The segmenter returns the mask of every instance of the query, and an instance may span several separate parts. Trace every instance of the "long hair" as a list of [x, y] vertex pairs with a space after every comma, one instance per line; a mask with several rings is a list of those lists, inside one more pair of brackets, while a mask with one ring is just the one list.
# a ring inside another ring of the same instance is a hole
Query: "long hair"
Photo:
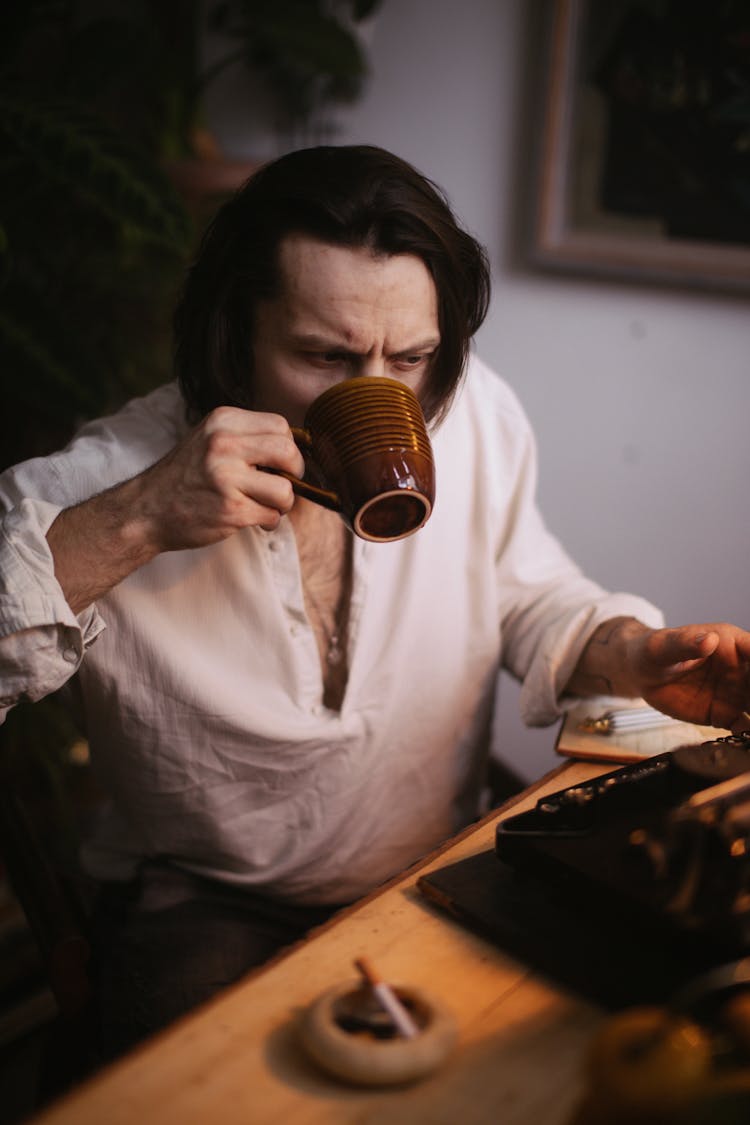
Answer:
[[443, 193], [408, 163], [381, 148], [370, 146], [320, 146], [291, 153], [261, 168], [217, 213], [207, 229], [187, 278], [175, 314], [175, 372], [192, 418], [198, 419], [220, 404], [253, 408], [253, 329], [258, 302], [279, 294], [278, 249], [283, 238], [292, 233], [306, 234], [336, 245], [371, 248], [376, 255], [410, 254], [419, 257], [429, 270], [437, 291], [440, 340], [422, 395], [422, 406], [429, 422], [441, 417], [447, 409], [465, 368], [471, 338], [484, 320], [489, 302], [490, 278], [486, 253], [473, 237], [460, 228]]

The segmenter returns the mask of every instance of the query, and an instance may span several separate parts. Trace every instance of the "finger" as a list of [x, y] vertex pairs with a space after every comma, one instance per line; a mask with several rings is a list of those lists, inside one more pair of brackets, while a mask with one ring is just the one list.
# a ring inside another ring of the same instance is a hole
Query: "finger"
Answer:
[[703, 652], [711, 653], [717, 650], [729, 660], [733, 657], [738, 661], [750, 663], [750, 632], [726, 623], [714, 623], [685, 627], [672, 632], [692, 633], [695, 642], [702, 645]]
[[274, 433], [278, 435], [290, 435], [289, 423], [279, 414], [254, 411], [238, 407], [222, 406], [210, 411], [201, 424], [207, 433], [213, 433], [223, 431], [239, 434], [247, 434]]
[[286, 434], [277, 434], [261, 432], [252, 435], [234, 433], [224, 430], [215, 432], [208, 437], [208, 445], [206, 453], [206, 464], [210, 471], [226, 471], [228, 467], [243, 465], [251, 468], [262, 467], [284, 471], [296, 476], [302, 476], [305, 468], [303, 457], [293, 440], [287, 427]]
[[649, 655], [651, 662], [665, 673], [678, 674], [699, 666], [715, 652], [719, 644], [719, 634], [700, 626], [687, 626], [679, 628], [656, 630], [649, 639]]
[[295, 501], [295, 496], [291, 482], [284, 477], [268, 473], [259, 468], [251, 468], [242, 486], [242, 490], [249, 499], [260, 506], [280, 514], [285, 514], [290, 511]]
[[304, 461], [295, 442], [290, 426], [281, 415], [257, 412], [231, 407], [220, 407], [211, 412], [200, 425], [197, 432], [203, 434], [208, 456], [220, 458], [238, 453], [250, 464], [269, 464], [300, 476], [304, 471]]
[[[220, 525], [235, 530], [246, 527], [260, 527], [266, 530], [274, 530], [278, 527], [282, 517], [290, 511], [294, 501], [294, 496], [289, 485], [288, 495], [283, 488], [281, 494], [264, 496], [240, 492], [233, 503], [228, 506], [219, 519]], [[289, 483], [282, 479], [281, 484], [286, 485]]]
[[750, 732], [750, 711], [743, 711], [738, 719], [733, 722], [730, 729], [735, 734], [740, 734], [746, 732]]
[[[669, 671], [674, 675], [682, 674], [698, 667], [709, 659], [718, 649], [721, 640], [716, 632], [709, 631], [707, 632], [700, 632], [684, 639], [681, 650], [685, 655], [685, 659], [678, 659], [669, 666]], [[675, 646], [675, 656], [679, 647]]]
[[264, 434], [247, 441], [245, 448], [245, 462], [253, 467], [266, 468], [286, 472], [298, 477], [303, 476], [305, 471], [305, 463], [302, 455], [290, 435], [272, 435]]

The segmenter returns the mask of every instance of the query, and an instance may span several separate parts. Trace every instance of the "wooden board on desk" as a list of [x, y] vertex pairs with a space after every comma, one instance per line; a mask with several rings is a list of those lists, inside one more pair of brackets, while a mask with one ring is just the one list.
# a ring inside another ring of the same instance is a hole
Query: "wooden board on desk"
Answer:
[[720, 728], [692, 724], [675, 720], [662, 726], [612, 734], [591, 733], [582, 728], [582, 724], [589, 719], [601, 717], [614, 708], [623, 708], [624, 700], [598, 697], [575, 704], [567, 713], [561, 724], [555, 744], [555, 751], [563, 756], [595, 761], [618, 763], [630, 763], [675, 749], [680, 746], [700, 743], [728, 735], [730, 731]]
[[493, 849], [428, 872], [419, 878], [417, 885], [426, 898], [478, 933], [493, 940], [501, 949], [523, 960], [555, 984], [610, 1009], [665, 1002], [680, 986], [716, 963], [716, 952], [703, 944], [675, 940], [675, 933], [643, 918], [636, 918], [627, 904], [622, 910], [602, 895], [569, 880], [561, 868], [547, 879], [515, 871], [498, 859]]

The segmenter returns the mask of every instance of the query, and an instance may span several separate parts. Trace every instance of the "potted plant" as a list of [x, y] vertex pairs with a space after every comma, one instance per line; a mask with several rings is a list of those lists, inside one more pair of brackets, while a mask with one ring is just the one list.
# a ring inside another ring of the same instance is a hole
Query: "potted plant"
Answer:
[[[60, 445], [82, 418], [108, 409], [163, 380], [170, 370], [170, 313], [198, 223], [206, 220], [216, 196], [234, 190], [255, 167], [251, 163], [226, 160], [206, 127], [202, 106], [206, 88], [233, 63], [249, 68], [267, 84], [273, 98], [278, 129], [299, 137], [327, 132], [329, 107], [359, 95], [368, 68], [359, 30], [380, 0], [221, 0], [205, 5], [196, 0], [140, 0], [96, 6], [83, 16], [74, 0], [11, 5], [0, 40], [0, 301], [0, 365], [4, 408], [0, 422], [0, 468]], [[200, 42], [208, 30], [223, 36], [228, 46], [210, 68], [200, 68]], [[197, 206], [208, 195], [209, 209]]]
[[[202, 105], [206, 87], [236, 61], [255, 70], [267, 81], [277, 103], [279, 128], [302, 131], [319, 127], [330, 104], [357, 96], [367, 70], [356, 26], [377, 7], [378, 0], [234, 0], [205, 4], [197, 0], [115, 0], [86, 8], [72, 0], [32, 0], [5, 7], [0, 28], [0, 299], [0, 469], [60, 447], [84, 419], [118, 407], [128, 396], [149, 391], [171, 372], [171, 312], [198, 230], [195, 201], [208, 193], [233, 191], [249, 166], [225, 161], [204, 124]], [[15, 708], [0, 730], [0, 765], [17, 777], [19, 763], [37, 763], [49, 780], [42, 787], [59, 797], [56, 779], [66, 774], [77, 735], [55, 698]], [[208, 27], [227, 38], [227, 51], [204, 73], [199, 61], [201, 39]], [[38, 789], [36, 765], [31, 789]]]
[[233, 64], [239, 63], [262, 80], [271, 96], [275, 109], [275, 126], [278, 133], [288, 139], [289, 146], [327, 139], [334, 130], [329, 111], [336, 104], [352, 102], [360, 96], [368, 71], [363, 30], [380, 6], [381, 0], [221, 0], [209, 7], [208, 28], [219, 33], [231, 44], [201, 77], [205, 86]]

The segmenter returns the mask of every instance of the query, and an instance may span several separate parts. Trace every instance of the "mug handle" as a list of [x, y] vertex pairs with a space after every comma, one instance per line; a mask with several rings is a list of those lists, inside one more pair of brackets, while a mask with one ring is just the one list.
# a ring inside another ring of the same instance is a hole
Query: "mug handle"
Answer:
[[[261, 467], [266, 471], [283, 477], [291, 482], [295, 494], [318, 504], [340, 514], [341, 510], [341, 502], [339, 497], [333, 490], [325, 489], [298, 478], [282, 470]], [[312, 460], [311, 449], [312, 440], [308, 431], [298, 427], [291, 427], [292, 434], [297, 445], [306, 461], [317, 471], [314, 461]]]

